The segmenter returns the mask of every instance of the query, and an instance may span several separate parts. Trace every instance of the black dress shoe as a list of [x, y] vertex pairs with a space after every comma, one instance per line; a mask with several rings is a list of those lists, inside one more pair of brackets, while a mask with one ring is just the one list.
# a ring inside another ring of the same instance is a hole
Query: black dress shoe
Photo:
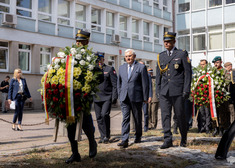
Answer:
[[172, 147], [173, 147], [173, 146], [172, 142], [166, 143], [164, 142], [162, 146], [160, 146], [160, 149], [166, 149]]
[[117, 144], [117, 146], [124, 147], [122, 148], [127, 148], [128, 146], [128, 142], [126, 141], [122, 141], [122, 142]]
[[103, 143], [103, 139], [102, 138], [97, 142], [99, 143]]
[[81, 162], [81, 157], [79, 153], [77, 154], [73, 154], [69, 157], [71, 158], [69, 158], [64, 162], [68, 164], [70, 163], [73, 163], [74, 161], [79, 162]]
[[109, 144], [109, 140], [106, 136], [103, 140], [103, 143], [107, 144], [108, 142]]
[[90, 158], [94, 158], [96, 156], [97, 152], [97, 144], [95, 140], [93, 142], [89, 144], [89, 156]]
[[136, 138], [134, 141], [134, 143], [141, 143], [141, 138]]
[[181, 141], [180, 146], [182, 147], [186, 147], [187, 146], [186, 143], [182, 143]]

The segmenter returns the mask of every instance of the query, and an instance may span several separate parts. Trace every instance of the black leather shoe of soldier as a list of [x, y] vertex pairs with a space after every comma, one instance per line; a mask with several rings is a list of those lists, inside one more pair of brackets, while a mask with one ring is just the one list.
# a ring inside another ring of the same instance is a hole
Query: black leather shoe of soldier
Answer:
[[181, 142], [180, 145], [182, 147], [186, 147], [187, 146], [186, 143]]
[[117, 146], [124, 147], [122, 148], [127, 148], [128, 146], [128, 142], [126, 141], [122, 141], [122, 142], [117, 144]]
[[141, 138], [136, 138], [134, 141], [134, 143], [141, 143]]
[[79, 153], [77, 154], [73, 154], [69, 157], [71, 158], [69, 158], [64, 162], [68, 164], [75, 162], [73, 161], [80, 162], [81, 162], [81, 157]]
[[103, 143], [105, 141], [101, 138], [98, 142], [99, 143]]
[[173, 146], [172, 142], [167, 142], [169, 143], [164, 142], [162, 146], [160, 146], [160, 149], [166, 149], [172, 147], [173, 147]]
[[109, 144], [109, 140], [106, 136], [103, 140], [103, 143], [107, 144], [108, 142]]
[[90, 158], [94, 158], [96, 156], [97, 152], [97, 144], [95, 140], [89, 145], [90, 150], [89, 148], [89, 156]]

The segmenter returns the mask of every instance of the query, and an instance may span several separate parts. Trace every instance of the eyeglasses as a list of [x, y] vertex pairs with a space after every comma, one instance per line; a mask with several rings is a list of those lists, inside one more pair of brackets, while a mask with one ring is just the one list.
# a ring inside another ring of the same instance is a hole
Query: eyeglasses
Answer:
[[131, 57], [133, 54], [129, 55], [124, 56], [126, 57]]

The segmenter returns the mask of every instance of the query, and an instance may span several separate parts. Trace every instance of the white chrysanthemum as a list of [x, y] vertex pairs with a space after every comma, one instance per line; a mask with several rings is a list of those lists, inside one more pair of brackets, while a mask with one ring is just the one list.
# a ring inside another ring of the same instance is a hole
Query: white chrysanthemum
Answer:
[[220, 71], [218, 69], [217, 74], [220, 74]]
[[205, 71], [202, 71], [203, 74], [205, 74]]
[[91, 57], [89, 56], [88, 55], [86, 59], [88, 59], [86, 60], [90, 62], [91, 61]]
[[81, 53], [85, 54], [83, 53], [85, 53], [85, 49], [81, 49]]
[[55, 57], [54, 62], [55, 64], [59, 64], [60, 63], [60, 59], [56, 58]]
[[95, 56], [92, 52], [91, 57], [93, 58]]
[[226, 95], [229, 95], [231, 93], [227, 92], [226, 91]]
[[47, 66], [48, 71], [49, 70], [53, 68], [52, 67], [49, 63]]
[[202, 81], [205, 81], [205, 78], [203, 78]]
[[[208, 71], [209, 74], [213, 73], [211, 72], [213, 71]], [[209, 70], [209, 69], [208, 68], [208, 70]]]
[[66, 56], [64, 52], [58, 52], [57, 55], [59, 57], [64, 58]]
[[218, 81], [214, 81], [215, 85], [218, 85]]
[[201, 68], [199, 71], [200, 72], [202, 72]]
[[216, 75], [216, 79], [219, 79], [218, 75], [217, 77]]
[[223, 88], [222, 87], [222, 91], [224, 92], [227, 91]]
[[58, 70], [60, 67], [57, 63], [54, 67], [54, 69]]
[[226, 85], [226, 83], [224, 83], [224, 88]]
[[61, 59], [61, 63], [65, 63], [66, 61], [66, 59]]
[[75, 58], [79, 60], [83, 57], [82, 56], [81, 54], [77, 54], [76, 56], [75, 54]]
[[88, 65], [88, 69], [91, 70], [95, 69], [94, 68], [94, 66], [92, 65]]
[[72, 55], [75, 55], [77, 52], [75, 48], [71, 48], [70, 51]]
[[76, 59], [75, 61], [74, 59], [74, 65], [78, 64], [77, 63]]
[[86, 62], [84, 60], [80, 60], [82, 61], [79, 61], [80, 66], [81, 65], [85, 65]]
[[217, 89], [220, 89], [220, 85], [219, 86], [218, 84]]
[[213, 73], [211, 76], [213, 79], [215, 77]]

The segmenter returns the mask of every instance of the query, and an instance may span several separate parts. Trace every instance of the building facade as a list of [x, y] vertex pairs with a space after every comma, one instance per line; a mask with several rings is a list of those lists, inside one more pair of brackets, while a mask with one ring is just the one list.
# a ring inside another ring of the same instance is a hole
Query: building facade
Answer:
[[155, 69], [157, 54], [164, 50], [163, 41], [163, 32], [173, 30], [172, 4], [172, 0], [1, 0], [0, 6], [0, 79], [4, 79], [6, 75], [12, 76], [14, 69], [21, 68], [26, 79], [32, 96], [35, 109], [41, 108], [41, 96], [37, 91], [40, 87], [40, 80], [45, 71], [47, 65], [60, 49], [75, 43], [75, 37], [77, 30], [82, 28], [91, 31], [90, 46], [95, 51], [106, 52], [105, 59], [106, 64], [114, 66], [117, 71], [119, 66], [124, 63], [124, 51], [128, 48], [132, 48], [136, 51], [137, 59], [145, 61], [146, 65]]
[[175, 4], [176, 12], [176, 27], [178, 34], [178, 44], [179, 48], [186, 49], [189, 53], [192, 60], [192, 65], [196, 67], [201, 59], [207, 59], [210, 63], [215, 56], [221, 56], [224, 63], [228, 61], [233, 63], [233, 67], [235, 67], [235, 58], [234, 60], [235, 52], [235, 19], [234, 15], [235, 11], [235, 0], [176, 0]]

